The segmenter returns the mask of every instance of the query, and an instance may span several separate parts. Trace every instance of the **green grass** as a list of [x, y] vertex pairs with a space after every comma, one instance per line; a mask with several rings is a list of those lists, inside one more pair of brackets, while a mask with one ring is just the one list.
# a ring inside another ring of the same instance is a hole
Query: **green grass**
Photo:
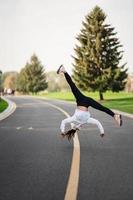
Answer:
[[[114, 93], [109, 91], [105, 93], [104, 94], [104, 101], [100, 102], [104, 105], [112, 109], [116, 109], [121, 111], [131, 113], [133, 114], [133, 93], [128, 93], [124, 92]], [[48, 98], [64, 100], [72, 101], [76, 101], [75, 100], [71, 92], [51, 92], [53, 93], [41, 94], [41, 96], [44, 96]], [[85, 92], [84, 94], [93, 98], [96, 100], [99, 100], [99, 93], [97, 92]]]
[[0, 113], [4, 111], [8, 106], [8, 103], [2, 99], [0, 99]]
[[133, 114], [133, 97], [129, 97], [127, 98], [123, 98], [108, 100], [103, 103], [104, 105], [110, 108], [120, 110], [120, 111], [127, 112]]
[[42, 94], [40, 95], [48, 98], [57, 99], [63, 100], [74, 101], [74, 98], [71, 92], [52, 92], [50, 93]]

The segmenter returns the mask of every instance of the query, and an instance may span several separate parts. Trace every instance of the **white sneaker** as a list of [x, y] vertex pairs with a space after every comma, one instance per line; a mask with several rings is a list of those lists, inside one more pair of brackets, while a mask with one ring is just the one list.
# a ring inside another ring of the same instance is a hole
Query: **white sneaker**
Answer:
[[58, 68], [57, 73], [58, 74], [59, 74], [66, 71], [65, 70], [65, 69], [63, 65], [62, 65]]
[[115, 118], [116, 121], [119, 126], [122, 126], [122, 116], [119, 114], [115, 114], [114, 118]]

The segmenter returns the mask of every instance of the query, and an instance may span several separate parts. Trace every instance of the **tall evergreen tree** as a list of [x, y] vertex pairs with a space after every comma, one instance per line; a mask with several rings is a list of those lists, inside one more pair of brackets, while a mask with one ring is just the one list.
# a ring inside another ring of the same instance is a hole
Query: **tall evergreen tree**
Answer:
[[46, 81], [46, 77], [45, 70], [38, 58], [34, 53], [31, 57], [30, 62], [26, 64], [24, 68], [22, 69], [20, 73], [18, 83], [19, 81], [19, 88], [18, 86], [19, 91], [29, 92], [36, 93], [38, 92], [46, 89], [48, 85]]
[[27, 83], [28, 91], [33, 92], [31, 93], [36, 93], [40, 91], [45, 90], [47, 88], [47, 84], [46, 79], [45, 71], [41, 63], [38, 58], [34, 53], [31, 57], [30, 63], [27, 65], [25, 70], [26, 72], [27, 79]]
[[85, 17], [85, 21], [83, 21], [83, 27], [80, 33], [77, 37], [78, 43], [75, 48], [75, 52], [76, 56], [73, 56], [74, 60], [74, 64], [73, 77], [77, 83], [80, 88], [84, 90], [99, 91], [100, 99], [103, 100], [103, 94], [106, 90], [110, 90], [115, 91], [123, 90], [126, 82], [127, 72], [127, 69], [125, 69], [125, 64], [120, 67], [120, 60], [122, 59], [122, 55], [123, 51], [121, 49], [122, 46], [116, 36], [117, 33], [113, 31], [115, 30], [109, 24], [105, 24], [106, 14], [97, 6]]

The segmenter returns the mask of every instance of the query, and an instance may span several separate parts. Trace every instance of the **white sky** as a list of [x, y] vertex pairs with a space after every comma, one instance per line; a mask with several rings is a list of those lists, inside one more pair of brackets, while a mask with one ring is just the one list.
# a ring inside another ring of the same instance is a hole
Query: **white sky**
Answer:
[[120, 40], [122, 45], [125, 52], [124, 54], [123, 63], [128, 62], [128, 67], [130, 72], [133, 72], [133, 64], [132, 60], [133, 44], [132, 45], [133, 30], [131, 21], [133, 20], [133, 0], [61, 0], [0, 0], [0, 25], [1, 29], [0, 34], [0, 68], [3, 72], [8, 71], [20, 71], [21, 68], [25, 66], [26, 62], [30, 59], [31, 55], [35, 52], [44, 66], [47, 71], [56, 70], [59, 65], [63, 63], [69, 71], [71, 71], [73, 59], [72, 59], [71, 55], [74, 55], [74, 47], [77, 42], [75, 38], [77, 34], [79, 34], [82, 27], [82, 21], [84, 21], [86, 15], [97, 5], [101, 7], [107, 16], [106, 23], [110, 23], [112, 27], [115, 27], [115, 31], [118, 33], [117, 36]]

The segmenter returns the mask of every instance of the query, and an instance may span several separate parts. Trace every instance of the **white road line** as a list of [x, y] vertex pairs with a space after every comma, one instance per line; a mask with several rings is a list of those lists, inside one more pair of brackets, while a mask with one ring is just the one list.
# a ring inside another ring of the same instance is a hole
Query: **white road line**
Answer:
[[17, 130], [19, 130], [23, 127], [16, 127]]
[[29, 127], [28, 130], [33, 130], [33, 127]]
[[[78, 188], [79, 178], [80, 162], [80, 145], [78, 137], [78, 134], [76, 133], [74, 138], [73, 141], [74, 148], [73, 149], [73, 154], [71, 166], [69, 178], [67, 186], [64, 200], [76, 200], [77, 198]], [[54, 108], [55, 108], [60, 111], [66, 116], [69, 117], [70, 115], [65, 111], [61, 108], [57, 106], [47, 102], [42, 102], [49, 105]]]

